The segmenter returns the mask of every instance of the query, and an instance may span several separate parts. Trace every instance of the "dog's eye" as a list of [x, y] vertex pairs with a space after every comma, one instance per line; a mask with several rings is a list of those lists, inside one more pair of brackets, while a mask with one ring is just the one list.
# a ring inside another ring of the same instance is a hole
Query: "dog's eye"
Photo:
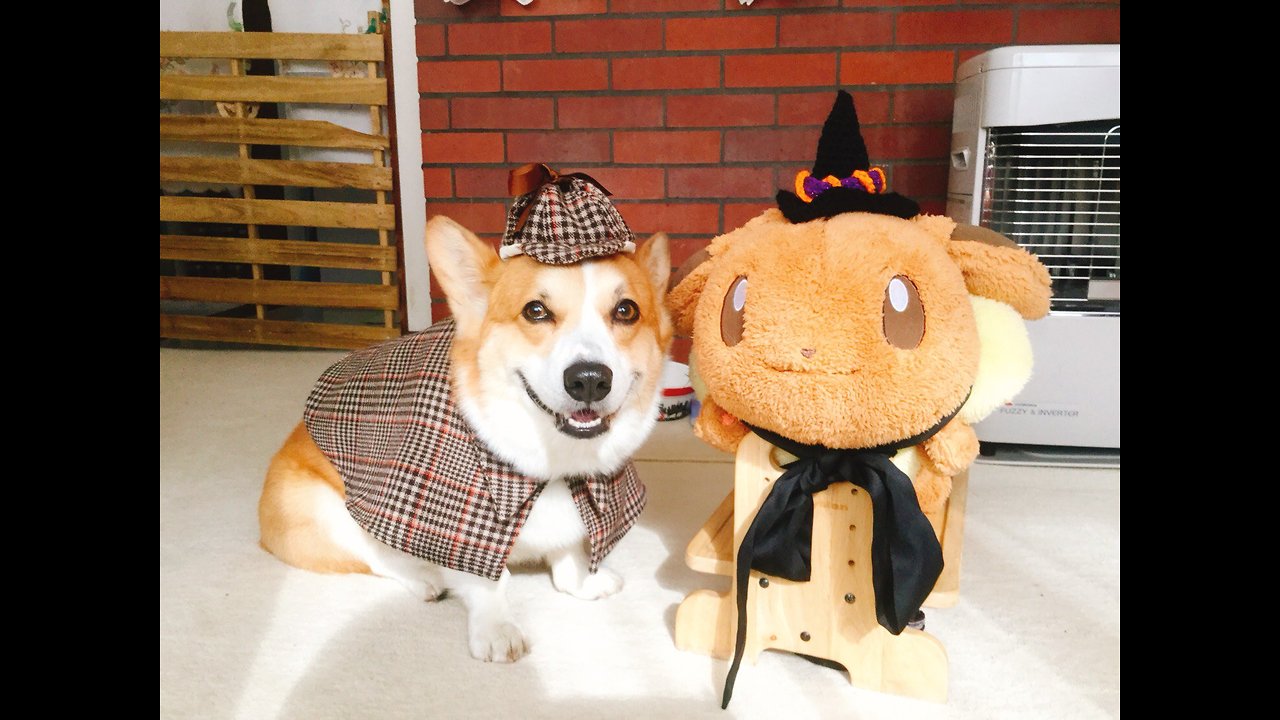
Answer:
[[888, 342], [898, 348], [910, 350], [918, 346], [922, 339], [925, 328], [925, 314], [916, 286], [905, 276], [898, 275], [892, 278], [886, 287], [883, 305], [883, 332]]
[[528, 321], [534, 323], [551, 321], [555, 318], [542, 302], [538, 301], [531, 301], [524, 306], [522, 310], [522, 317]]
[[748, 281], [745, 276], [739, 276], [730, 285], [723, 301], [721, 317], [721, 332], [723, 342], [728, 346], [734, 346], [742, 340], [744, 327], [744, 314]]
[[636, 303], [628, 298], [619, 302], [613, 310], [612, 317], [615, 322], [628, 325], [636, 322], [640, 316], [640, 312]]

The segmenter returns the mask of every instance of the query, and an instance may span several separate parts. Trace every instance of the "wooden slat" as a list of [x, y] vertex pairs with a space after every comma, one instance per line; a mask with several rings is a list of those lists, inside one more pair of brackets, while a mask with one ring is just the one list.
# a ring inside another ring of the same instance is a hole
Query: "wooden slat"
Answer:
[[325, 103], [375, 105], [387, 105], [387, 88], [385, 80], [362, 78], [311, 78], [260, 76], [238, 77], [187, 75], [160, 75], [160, 99], [171, 100]]
[[177, 197], [160, 197], [160, 221], [202, 222], [268, 225], [291, 225], [315, 227], [334, 227], [376, 229], [380, 228], [393, 229], [395, 221], [394, 206], [365, 203], [277, 200], [256, 200], [231, 198]]
[[346, 283], [334, 283], [160, 276], [160, 300], [173, 299], [252, 304], [346, 308], [395, 309], [399, 305], [395, 287]]
[[399, 336], [398, 329], [385, 327], [228, 318], [172, 315], [160, 314], [160, 336], [169, 338], [293, 346], [356, 349]]
[[291, 265], [333, 268], [344, 268], [394, 272], [397, 264], [395, 248], [361, 244], [278, 240], [247, 240], [242, 238], [160, 235], [160, 259], [253, 263], [268, 265]]
[[220, 182], [243, 185], [275, 185], [317, 187], [344, 187], [375, 190], [390, 190], [392, 185], [392, 172], [390, 168], [354, 163], [315, 162], [176, 156], [160, 156], [160, 181]]
[[348, 60], [381, 62], [384, 58], [383, 38], [376, 34], [328, 34], [261, 32], [183, 32], [161, 31], [160, 36], [160, 57], [219, 58], [311, 60]]
[[224, 143], [271, 144], [361, 149], [378, 149], [390, 147], [387, 136], [366, 134], [325, 121], [302, 120], [246, 119], [203, 116], [186, 116], [160, 114], [160, 139]]

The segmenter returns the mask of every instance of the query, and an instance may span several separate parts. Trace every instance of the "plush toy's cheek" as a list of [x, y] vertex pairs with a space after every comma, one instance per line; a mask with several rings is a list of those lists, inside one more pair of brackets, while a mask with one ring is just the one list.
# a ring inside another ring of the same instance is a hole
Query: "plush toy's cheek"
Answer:
[[923, 338], [925, 326], [925, 314], [917, 289], [913, 282], [904, 276], [899, 275], [892, 278], [886, 287], [883, 305], [883, 330], [886, 340], [896, 347], [909, 350], [918, 346]]
[[738, 344], [742, 340], [744, 327], [744, 314], [748, 281], [745, 276], [739, 276], [730, 285], [723, 300], [720, 326], [722, 339], [725, 345], [731, 347]]
[[962, 421], [972, 424], [984, 419], [998, 407], [1014, 398], [1031, 376], [1033, 365], [1032, 350], [1026, 324], [1019, 312], [1009, 305], [992, 299], [970, 295], [969, 299], [973, 309], [980, 349], [978, 367], [971, 394], [959, 416]]

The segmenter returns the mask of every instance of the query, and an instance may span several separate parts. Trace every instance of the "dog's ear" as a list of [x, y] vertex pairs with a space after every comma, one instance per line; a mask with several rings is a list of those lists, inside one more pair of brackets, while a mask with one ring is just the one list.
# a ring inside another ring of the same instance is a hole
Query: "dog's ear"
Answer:
[[635, 256], [636, 261], [647, 273], [659, 298], [665, 292], [670, 274], [670, 257], [668, 237], [663, 233], [657, 233], [640, 247]]
[[446, 295], [450, 309], [461, 331], [477, 329], [484, 317], [496, 267], [500, 261], [496, 251], [463, 226], [444, 216], [435, 216], [427, 222], [425, 241], [430, 268]]

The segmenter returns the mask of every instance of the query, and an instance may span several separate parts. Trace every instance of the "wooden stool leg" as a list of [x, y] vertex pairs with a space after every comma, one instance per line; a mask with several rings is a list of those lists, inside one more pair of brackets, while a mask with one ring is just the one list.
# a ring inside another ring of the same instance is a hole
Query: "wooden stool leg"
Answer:
[[735, 614], [732, 599], [728, 594], [704, 589], [689, 594], [677, 609], [675, 633], [675, 642], [679, 649], [726, 659], [732, 656], [734, 638]]
[[908, 628], [883, 646], [881, 687], [882, 691], [941, 703], [946, 701], [947, 695], [949, 668], [946, 652], [940, 641], [928, 633]]
[[940, 527], [935, 522], [935, 530], [938, 530], [943, 552], [944, 567], [934, 589], [924, 602], [925, 606], [931, 608], [944, 608], [953, 607], [958, 601], [963, 544], [964, 520], [967, 497], [967, 484], [969, 471], [965, 470], [953, 478], [951, 494], [948, 499]]

